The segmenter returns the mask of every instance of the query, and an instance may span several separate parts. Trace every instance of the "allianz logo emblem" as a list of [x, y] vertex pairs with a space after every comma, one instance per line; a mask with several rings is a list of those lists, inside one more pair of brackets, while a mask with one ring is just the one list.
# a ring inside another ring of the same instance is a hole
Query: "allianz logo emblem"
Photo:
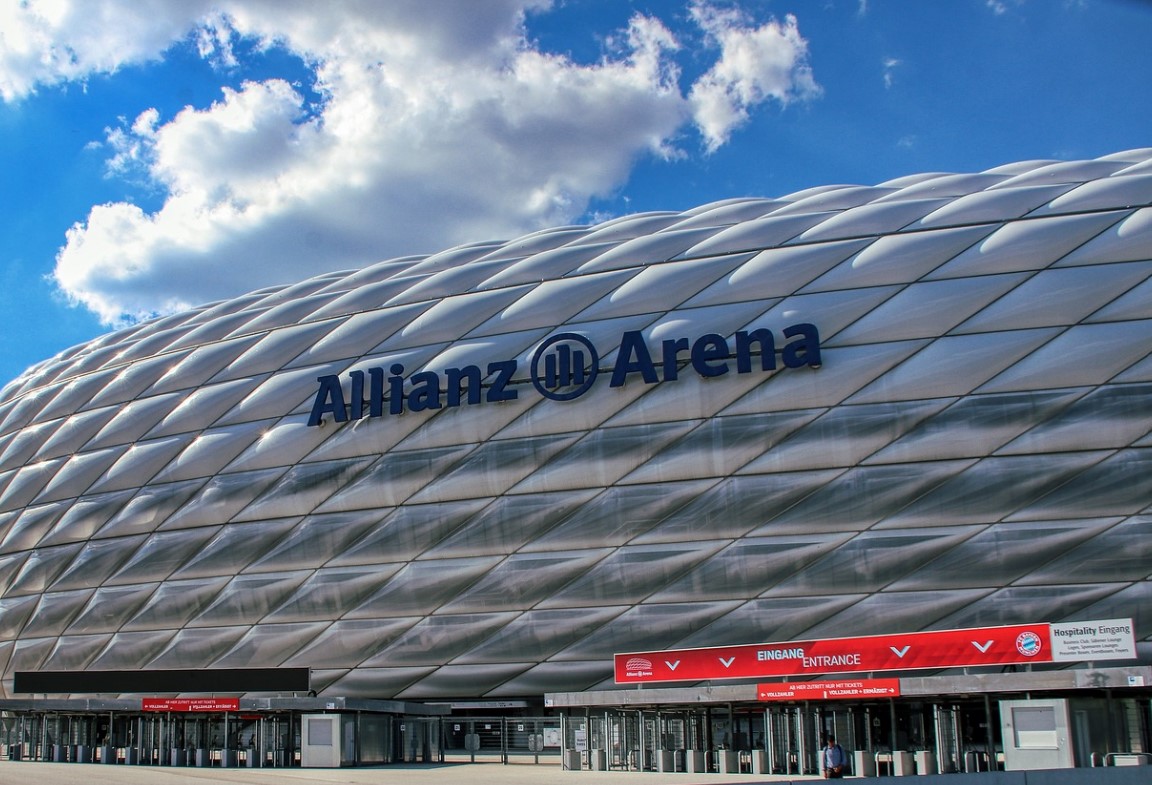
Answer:
[[[690, 370], [704, 378], [773, 371], [779, 368], [821, 367], [820, 333], [814, 324], [800, 323], [784, 328], [779, 346], [775, 332], [766, 328], [737, 331], [730, 341], [718, 333], [707, 333], [696, 338], [671, 338], [651, 347], [640, 330], [623, 332], [613, 366], [602, 367], [600, 353], [586, 336], [569, 331], [548, 337], [533, 352], [528, 370], [531, 386], [543, 398], [562, 402], [577, 399], [591, 390], [601, 375], [609, 375], [609, 387], [621, 387], [633, 380], [648, 384], [676, 381], [682, 372]], [[335, 422], [518, 399], [521, 391], [513, 380], [518, 370], [518, 359], [489, 362], [484, 370], [477, 365], [407, 374], [401, 363], [350, 371], [342, 378], [334, 374], [319, 377], [308, 426], [322, 425], [326, 414]]]

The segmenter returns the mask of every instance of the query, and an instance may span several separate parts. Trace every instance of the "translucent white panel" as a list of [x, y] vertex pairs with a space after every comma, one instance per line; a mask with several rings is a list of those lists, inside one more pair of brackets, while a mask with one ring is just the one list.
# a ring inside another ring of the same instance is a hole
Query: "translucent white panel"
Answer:
[[[100, 371], [55, 385], [47, 393], [55, 392], [54, 397], [42, 407], [39, 413], [39, 420], [45, 420], [60, 416], [72, 415], [80, 409], [92, 407], [87, 406], [92, 397], [109, 384], [116, 374], [116, 369]], [[5, 422], [5, 430], [9, 426]]]
[[343, 617], [349, 619], [384, 618], [431, 613], [466, 586], [470, 585], [500, 561], [500, 557], [476, 557], [459, 559], [413, 561], [402, 567], [382, 589]]
[[545, 281], [525, 292], [516, 301], [471, 332], [469, 336], [482, 336], [519, 330], [550, 329], [569, 320], [587, 306], [617, 288], [630, 277], [636, 274], [634, 269]]
[[[0, 596], [4, 596], [8, 589], [12, 581], [18, 573], [29, 554], [26, 552], [0, 556]], [[0, 607], [0, 616], [3, 612], [2, 607]]]
[[372, 456], [358, 459], [299, 464], [294, 465], [256, 499], [241, 511], [231, 517], [238, 522], [305, 514], [355, 478], [373, 461]]
[[709, 541], [628, 546], [620, 548], [591, 568], [583, 575], [554, 593], [539, 604], [540, 608], [602, 607], [606, 606], [637, 603], [714, 554], [723, 546], [723, 542]]
[[792, 203], [774, 211], [773, 215], [783, 215], [848, 209], [871, 202], [895, 191], [897, 189], [870, 186], [838, 185], [810, 189], [792, 194], [788, 198], [793, 199]]
[[736, 224], [717, 233], [686, 250], [679, 258], [689, 258], [755, 250], [780, 245], [834, 214], [818, 212], [783, 216], [768, 215], [759, 219]]
[[793, 242], [816, 242], [844, 238], [872, 235], [897, 231], [945, 204], [949, 200], [941, 198], [923, 199], [902, 199], [898, 201], [879, 201], [846, 210], [830, 217], [799, 235]]
[[[1152, 319], [1152, 278], [1137, 286], [1097, 312], [1086, 320], [1091, 322], [1106, 321], [1117, 321], [1141, 319]], [[1152, 262], [1145, 267], [1152, 273]]]
[[476, 286], [477, 291], [519, 284], [535, 283], [557, 279], [563, 277], [606, 250], [616, 246], [613, 242], [570, 245], [533, 255], [501, 269], [489, 278]]
[[[611, 553], [611, 549], [586, 550], [513, 555], [488, 572], [475, 585], [464, 590], [460, 597], [443, 607], [444, 613], [459, 613], [527, 609], [546, 599], [563, 586], [588, 571], [591, 566]], [[537, 635], [550, 635], [549, 631], [538, 631]], [[508, 633], [507, 629], [501, 636], [501, 641]], [[589, 613], [588, 609], [582, 609], [579, 613]]]
[[588, 233], [570, 243], [570, 245], [585, 245], [609, 242], [617, 243], [646, 234], [657, 232], [682, 220], [680, 213], [654, 211], [623, 216], [597, 225]]
[[745, 466], [744, 471], [754, 473], [766, 473], [854, 466], [913, 428], [920, 422], [940, 410], [948, 401], [933, 401], [837, 407], [810, 422], [804, 416], [796, 426], [807, 423], [782, 439], [780, 444], [766, 444], [761, 451], [763, 455]]
[[176, 364], [183, 358], [184, 354], [173, 354], [140, 360], [127, 366], [97, 394], [89, 402], [88, 407], [94, 407], [130, 401], [148, 390]]
[[956, 333], [981, 332], [1074, 324], [1123, 293], [1152, 273], [1152, 262], [1145, 263], [1053, 269], [1041, 271], [957, 328]]
[[452, 341], [506, 308], [529, 290], [527, 286], [511, 289], [502, 289], [443, 298], [411, 321], [408, 325], [378, 346], [375, 351], [385, 353], [393, 353], [399, 349]]
[[189, 528], [224, 523], [275, 482], [286, 469], [269, 470], [216, 475], [200, 487], [195, 497], [178, 510], [168, 515], [162, 523], [162, 528], [169, 529]]
[[[219, 472], [238, 454], [265, 433], [265, 429], [270, 427], [269, 423], [255, 422], [209, 429], [199, 434], [188, 442], [182, 452], [159, 471], [154, 482], [168, 482], [210, 476]], [[235, 467], [239, 469], [251, 467]]]
[[[60, 419], [51, 422], [29, 425], [22, 428], [11, 435], [0, 459], [0, 466], [6, 468], [17, 469], [21, 468], [31, 460], [45, 442], [53, 437], [66, 420]], [[41, 460], [47, 457], [58, 457], [45, 455]]]
[[684, 229], [700, 226], [727, 226], [751, 220], [767, 214], [779, 207], [785, 206], [787, 202], [772, 199], [739, 197], [715, 202], [689, 209], [682, 214], [684, 218], [676, 224], [677, 228]]
[[666, 261], [675, 257], [709, 237], [720, 231], [719, 227], [700, 227], [692, 229], [670, 229], [642, 236], [623, 242], [614, 249], [608, 250], [578, 268], [577, 273], [582, 274], [637, 266]]
[[[130, 491], [102, 495], [91, 498], [104, 508], [87, 511], [85, 517], [99, 520], [101, 515], [112, 515], [102, 526], [96, 536], [103, 537], [123, 536], [153, 530], [165, 522], [169, 515], [204, 486], [203, 479], [181, 483], [153, 484], [140, 489], [134, 494]], [[88, 498], [77, 501], [77, 507], [87, 504]]]
[[685, 306], [702, 306], [746, 300], [758, 300], [789, 295], [835, 265], [848, 258], [868, 244], [866, 240], [852, 240], [794, 247], [769, 249], [757, 255], [727, 276], [686, 301]]
[[[74, 414], [58, 424], [53, 424], [52, 432], [43, 442], [34, 455], [39, 460], [73, 454], [80, 451], [96, 433], [104, 427], [118, 411], [120, 407], [110, 406], [105, 408]], [[41, 435], [41, 428], [25, 428], [18, 435], [31, 434]], [[13, 448], [18, 447], [13, 439]], [[7, 459], [0, 462], [7, 465]]]
[[230, 524], [217, 529], [217, 533], [177, 570], [175, 578], [197, 578], [207, 576], [231, 576], [243, 570], [254, 572], [276, 571], [280, 569], [295, 568], [294, 564], [287, 564], [281, 567], [270, 565], [265, 570], [257, 570], [252, 567], [253, 563], [271, 549], [285, 536], [299, 524], [300, 517], [285, 519], [271, 519], [252, 524]]
[[165, 581], [153, 587], [137, 587], [147, 596], [147, 603], [124, 621], [123, 629], [179, 629], [207, 607], [228, 584], [228, 578], [216, 578], [209, 580], [183, 581]]
[[774, 596], [817, 595], [875, 592], [917, 569], [932, 559], [950, 550], [980, 530], [976, 527], [955, 527], [950, 529], [907, 530], [896, 532], [864, 532], [838, 547], [832, 552], [773, 587]]
[[659, 313], [671, 310], [677, 305], [708, 286], [748, 259], [750, 255], [734, 255], [668, 263], [647, 267], [626, 282], [622, 283], [610, 294], [580, 313], [579, 320], [597, 320], [642, 313]]
[[266, 622], [272, 623], [304, 621], [326, 621], [337, 618], [357, 607], [375, 592], [399, 570], [400, 564], [383, 566], [328, 568], [319, 570], [298, 589], [276, 610], [267, 617]]
[[1096, 178], [1104, 178], [1126, 167], [1124, 162], [1096, 159], [1094, 160], [1068, 161], [1056, 161], [1019, 174], [994, 187], [999, 188], [1018, 188], [1023, 186], [1042, 185], [1056, 183], [1079, 183]]
[[135, 551], [144, 540], [144, 534], [133, 537], [93, 541], [84, 544], [81, 550], [71, 561], [67, 569], [52, 583], [55, 591], [97, 587], [110, 577]]
[[201, 387], [186, 395], [181, 403], [168, 414], [148, 433], [149, 437], [195, 432], [214, 422], [218, 417], [232, 408], [250, 392], [254, 383], [252, 379], [244, 379]]
[[282, 370], [261, 381], [251, 394], [219, 420], [217, 424], [231, 424], [248, 421], [276, 418], [289, 414], [309, 410], [316, 392], [316, 380], [318, 376], [337, 372], [341, 369], [325, 366], [314, 366], [309, 368]]
[[24, 466], [10, 480], [0, 502], [4, 510], [18, 509], [32, 502], [41, 489], [50, 481], [67, 459], [63, 457]]
[[995, 227], [991, 225], [978, 225], [932, 231], [882, 236], [855, 255], [806, 286], [804, 292], [823, 291], [912, 282], [927, 274], [991, 232]]
[[[1056, 331], [1051, 328], [1002, 333], [947, 337], [935, 341], [850, 399], [853, 404], [965, 395], [1005, 368], [1011, 367], [1024, 356], [1052, 338]], [[831, 362], [825, 356], [825, 366]]]
[[847, 534], [767, 538], [745, 538], [732, 544], [682, 577], [670, 582], [650, 599], [655, 602], [686, 602], [698, 600], [753, 598], [767, 591], [775, 584], [802, 569], [846, 540]]
[[[1152, 517], [1138, 516], [1117, 523], [1117, 519], [1098, 519], [1061, 523], [1062, 527], [1084, 535], [1076, 540], [1076, 547], [1066, 549], [1058, 557], [1033, 560], [1028, 566], [1030, 571], [1018, 582], [1025, 585], [1043, 585], [1064, 583], [1070, 575], [1083, 582], [1130, 580], [1143, 581], [1148, 577], [1152, 560]], [[1053, 526], [1053, 522], [1040, 522], [1036, 524], [1012, 524], [1012, 528], [1033, 525], [1042, 528]]]
[[298, 652], [283, 663], [285, 667], [338, 668], [349, 668], [354, 667], [393, 641], [417, 622], [417, 617], [394, 619], [348, 620], [337, 621]]
[[432, 505], [409, 505], [387, 512], [375, 510], [364, 514], [379, 516], [383, 518], [371, 531], [358, 542], [335, 557], [330, 563], [335, 566], [349, 565], [376, 564], [408, 560], [430, 548], [460, 527], [487, 504], [487, 500], [470, 500], [460, 502]]
[[75, 634], [110, 632], [117, 631], [125, 619], [130, 618], [148, 599], [149, 591], [137, 586], [123, 586], [119, 587], [102, 587], [94, 592], [86, 608], [68, 627], [68, 632]]
[[523, 552], [551, 552], [580, 550], [591, 544], [598, 546], [617, 546], [625, 544], [647, 531], [709, 489], [715, 481], [703, 480], [683, 483], [671, 483], [661, 486], [651, 485], [616, 487], [605, 490], [568, 515], [557, 525], [522, 548]]
[[378, 282], [402, 277], [417, 263], [426, 259], [427, 255], [411, 255], [403, 257], [390, 259], [371, 264], [354, 271], [344, 272], [335, 277], [331, 278], [329, 283], [320, 291], [329, 291], [352, 292]]
[[[364, 665], [410, 665], [433, 662], [438, 663], [449, 660], [472, 649], [482, 641], [512, 620], [516, 614], [508, 613], [492, 613], [488, 614], [467, 614], [438, 616], [423, 620], [374, 657], [366, 661]], [[443, 651], [445, 656], [435, 657], [433, 651]]]
[[692, 425], [686, 423], [669, 423], [605, 429], [591, 432], [543, 466], [514, 488], [515, 493], [524, 493], [592, 487], [604, 487], [610, 485], [646, 461], [666, 445], [688, 431]]
[[705, 421], [626, 477], [622, 482], [663, 482], [710, 477], [723, 478], [746, 466], [762, 454], [775, 450], [779, 442], [814, 415], [806, 412], [795, 416], [774, 414], [719, 417]]
[[1105, 456], [1102, 452], [1086, 452], [1020, 457], [996, 457], [983, 459], [946, 480], [879, 524], [877, 528], [940, 526], [997, 521], [1032, 503], [1076, 474], [1096, 464]]
[[[84, 540], [91, 536], [127, 503], [134, 494], [134, 490], [113, 493], [87, 496], [61, 503], [58, 506], [65, 511], [53, 529], [45, 538], [43, 545]], [[4, 530], [5, 526], [0, 526], [0, 530]]]
[[[266, 310], [241, 328], [244, 333], [259, 332], [291, 325], [310, 320], [314, 313], [337, 297], [337, 294], [325, 292], [297, 299], [286, 295], [286, 300]], [[308, 281], [309, 286], [318, 286], [320, 282]]]
[[553, 249], [583, 237], [592, 230], [588, 226], [569, 226], [545, 229], [508, 242], [477, 260], [478, 264], [493, 261], [513, 262], [519, 259]]
[[[505, 266], [505, 262], [473, 262], [454, 267], [448, 266], [413, 284], [404, 291], [388, 300], [387, 305], [391, 306], [422, 301], [436, 301], [442, 298], [467, 292]], [[427, 261], [416, 266], [414, 272], [424, 272]]]
[[997, 392], [1093, 384], [1108, 379], [1149, 354], [1152, 349], [1152, 322], [1142, 321], [1083, 325], [1070, 328], [1025, 358], [1016, 362], [979, 390], [982, 392]]
[[55, 592], [42, 595], [34, 613], [28, 620], [21, 633], [24, 639], [49, 636], [56, 636], [62, 634], [69, 624], [84, 608], [93, 592], [88, 590], [65, 592]]
[[235, 576], [207, 609], [193, 617], [186, 625], [192, 627], [215, 627], [232, 624], [254, 624], [283, 603], [310, 576], [311, 571], [289, 572]]
[[131, 556], [115, 575], [106, 582], [109, 585], [120, 585], [164, 580], [190, 558], [216, 533], [217, 528], [208, 528], [152, 534]]
[[[620, 388], [602, 388], [581, 398], [576, 406], [571, 402], [559, 402], [545, 399], [537, 401], [518, 418], [498, 433], [498, 437], [511, 439], [530, 438], [552, 434], [565, 434], [590, 430], [598, 427], [615, 414], [649, 391], [652, 387], [642, 384], [630, 384]], [[524, 405], [531, 403], [531, 399], [525, 396]]]
[[1037, 214], [1077, 212], [1114, 208], [1118, 206], [1149, 204], [1152, 200], [1152, 174], [1135, 174], [1127, 176], [1122, 176], [1093, 180], [1077, 187], [1037, 210]]
[[422, 277], [399, 277], [366, 282], [354, 286], [327, 304], [318, 309], [313, 315], [314, 320], [369, 311], [378, 311], [384, 304], [417, 283]]
[[956, 199], [925, 217], [918, 224], [925, 228], [965, 225], [990, 221], [1004, 221], [1022, 216], [1073, 188], [1074, 184], [1060, 184], [986, 190]]
[[[524, 413], [528, 408], [537, 403], [532, 394], [523, 393], [518, 400], [501, 402], [497, 405], [466, 405], [441, 409], [404, 437], [400, 443], [401, 449], [423, 449], [454, 446], [460, 444], [479, 444], [487, 441], [508, 424]], [[438, 366], [442, 369], [454, 366]], [[427, 369], [435, 367], [430, 364]]]
[[88, 492], [99, 493], [120, 490], [143, 486], [176, 456], [192, 439], [186, 435], [135, 443], [129, 447], [101, 477], [91, 484]]
[[980, 309], [1024, 280], [1023, 274], [987, 276], [941, 282], [923, 282], [910, 285], [836, 334], [826, 345], [840, 345], [858, 343], [873, 343], [934, 337], [946, 332]]
[[1037, 424], [1054, 416], [1080, 396], [1082, 391], [971, 396], [960, 399], [941, 412], [929, 418], [912, 431], [868, 459], [865, 463], [906, 463], [953, 458], [979, 457], [991, 454], [1014, 437]]
[[1113, 226], [1063, 258], [1058, 264], [1063, 265], [1095, 264], [1113, 262], [1146, 260], [1152, 258], [1152, 208], [1143, 208]]
[[[961, 196], [981, 191], [997, 183], [1005, 180], [1008, 176], [988, 173], [966, 173], [962, 174], [935, 174], [913, 175], [908, 178], [900, 178], [883, 184], [890, 186], [903, 186], [898, 190], [877, 200], [878, 203], [907, 199], [930, 199]], [[904, 184], [910, 179], [914, 181]]]
[[122, 632], [112, 635], [104, 650], [88, 665], [93, 670], [138, 669], [142, 667], [166, 646], [171, 637], [171, 633], [126, 633]]
[[598, 657], [608, 659], [616, 652], [631, 650], [642, 650], [676, 648], [685, 637], [725, 614], [738, 605], [738, 601], [725, 602], [673, 603], [635, 606], [619, 616], [613, 624], [602, 626], [595, 632], [557, 654], [554, 659], [590, 659]]
[[1098, 584], [1080, 584], [1037, 587], [1007, 587], [993, 593], [940, 620], [937, 626], [942, 629], [1033, 623], [1034, 619], [1045, 619], [1055, 622], [1081, 617], [1078, 611], [1116, 592], [1119, 587], [1114, 583]]
[[[210, 318], [202, 314], [203, 320], [200, 326], [186, 334], [173, 344], [171, 348], [210, 346], [233, 333], [240, 335], [244, 334], [243, 325], [258, 315], [259, 311], [245, 311], [237, 304], [237, 312], [226, 315], [214, 316]], [[239, 302], [244, 303], [242, 298]]]
[[901, 629], [916, 630], [941, 626], [936, 621], [970, 605], [988, 594], [988, 589], [956, 589], [947, 591], [898, 592], [886, 591], [861, 597], [856, 603], [814, 625], [803, 633], [803, 638], [823, 638], [850, 635], [876, 635], [875, 618], [885, 619], [885, 629]]
[[747, 330], [768, 324], [778, 331], [787, 326], [802, 323], [810, 323], [818, 326], [822, 343], [837, 335], [840, 330], [850, 325], [867, 313], [878, 307], [897, 293], [896, 287], [885, 286], [794, 295], [786, 298], [775, 305], [766, 313], [747, 326]]
[[[347, 546], [379, 522], [379, 513], [346, 513], [331, 515], [305, 516], [282, 537], [278, 530], [275, 537], [270, 537], [261, 529], [248, 529], [249, 536], [255, 536], [263, 546], [262, 550], [254, 553], [254, 562], [248, 571], [253, 572], [293, 569], [318, 568], [345, 550]], [[228, 529], [244, 528], [229, 525]]]
[[270, 332], [214, 377], [217, 381], [230, 379], [254, 377], [262, 373], [278, 371], [290, 361], [300, 355], [305, 347], [320, 340], [341, 324], [337, 319], [282, 328]]
[[38, 594], [25, 597], [6, 597], [0, 598], [0, 632], [6, 640], [14, 639], [37, 608], [43, 598]]
[[69, 635], [59, 639], [52, 653], [45, 661], [43, 667], [48, 670], [83, 670], [87, 665], [103, 648], [112, 636], [108, 635]]
[[1145, 512], [1152, 494], [1152, 449], [1135, 448], [1118, 451], [1088, 469], [1073, 477], [1066, 483], [1035, 503], [1008, 517], [1009, 521], [1080, 518], [1114, 515], [1132, 515]]
[[41, 542], [41, 538], [55, 526], [67, 508], [67, 504], [57, 503], [33, 506], [25, 509], [19, 513], [19, 517], [10, 523], [0, 551], [11, 552], [31, 549]]
[[836, 405], [877, 377], [882, 375], [924, 345], [923, 341], [907, 341], [864, 347], [831, 348], [822, 352], [823, 364], [820, 369], [796, 369], [797, 372], [775, 374], [722, 412], [722, 414], [740, 414], [773, 411], [788, 411], [798, 406], [817, 407]]
[[182, 629], [173, 637], [164, 651], [148, 663], [148, 667], [159, 669], [203, 668], [210, 665], [231, 648], [234, 643], [244, 635], [249, 627], [239, 626], [204, 629]]
[[473, 447], [462, 447], [394, 452], [384, 455], [356, 481], [335, 495], [316, 510], [322, 513], [389, 507], [399, 505], [466, 455]]
[[[138, 340], [126, 345], [120, 344], [121, 351], [115, 356], [114, 363], [134, 362], [141, 359], [163, 354], [168, 350], [171, 351], [172, 344], [192, 329], [192, 325], [180, 326], [169, 329], [157, 330], [149, 329], [151, 325], [146, 325], [145, 329], [140, 331]], [[187, 313], [164, 318], [187, 319]], [[153, 324], [159, 325], [163, 319]]]
[[413, 700], [439, 698], [449, 698], [461, 694], [461, 690], [471, 689], [482, 695], [511, 678], [517, 676], [533, 664], [528, 661], [502, 664], [456, 666], [450, 665], [439, 668], [404, 690], [397, 697], [404, 700]]
[[[992, 526], [944, 554], [920, 570], [899, 581], [890, 588], [897, 591], [978, 587], [994, 588], [1017, 581], [1038, 566], [1048, 563], [1114, 523], [1116, 519], [1099, 519], [1091, 521], [1059, 522], [1050, 521], [1025, 524], [1003, 524]], [[1091, 580], [1070, 571], [1081, 580]]]
[[102, 475], [128, 450], [127, 445], [75, 455], [59, 468], [53, 477], [37, 497], [39, 501], [49, 501], [78, 496], [90, 487], [96, 479]]
[[198, 347], [173, 366], [150, 388], [150, 392], [158, 393], [197, 388], [254, 345], [258, 341], [258, 336], [247, 336]]
[[1121, 212], [1050, 217], [1039, 220], [1016, 221], [1003, 225], [982, 241], [973, 246], [928, 275], [928, 279], [941, 279], [1009, 272], [1043, 269], [1083, 244], [1122, 218], [1127, 213]]
[[429, 478], [429, 484], [410, 498], [413, 503], [429, 503], [471, 498], [488, 498], [501, 495], [575, 441], [577, 437], [560, 438], [552, 436], [534, 439], [494, 440], [481, 444], [456, 465], [433, 478]]
[[[735, 645], [745, 644], [749, 641], [782, 641], [806, 637], [804, 632], [847, 606], [851, 606], [860, 598], [857, 594], [844, 596], [764, 598], [744, 602], [700, 630], [689, 635], [679, 644], [685, 647]], [[833, 633], [827, 637], [834, 637], [840, 633]]]
[[354, 314], [313, 344], [304, 346], [301, 354], [286, 367], [314, 364], [361, 356], [390, 337], [429, 306], [425, 303]]
[[412, 265], [408, 270], [408, 274], [415, 275], [424, 275], [447, 269], [463, 266], [492, 252], [503, 247], [504, 243], [500, 241], [487, 241], [474, 243], [445, 250], [427, 257]]
[[19, 572], [13, 580], [6, 593], [10, 596], [44, 592], [51, 586], [55, 579], [81, 551], [82, 544], [72, 544], [38, 549], [29, 554]]
[[[309, 428], [305, 426], [306, 420], [305, 415], [295, 415], [276, 421], [259, 421], [221, 429], [217, 428], [205, 432], [201, 437], [209, 437], [217, 431], [223, 430], [235, 435], [234, 441], [229, 435], [227, 444], [231, 451], [219, 456], [230, 471], [246, 471], [279, 467], [297, 462], [310, 453], [331, 434], [323, 428]], [[234, 453], [244, 450], [237, 458]], [[204, 447], [212, 447], [211, 442]], [[235, 457], [234, 462], [227, 463]]]
[[753, 532], [751, 536], [780, 536], [790, 534], [863, 531], [900, 510], [934, 486], [963, 470], [972, 461], [958, 461], [923, 464], [852, 468], [844, 472], [787, 509]]
[[88, 448], [98, 448], [116, 445], [126, 445], [142, 437], [173, 410], [184, 398], [178, 392], [150, 397], [133, 401], [121, 407], [118, 414], [88, 443]]
[[522, 660], [544, 660], [562, 648], [587, 636], [619, 615], [620, 608], [585, 607], [578, 609], [533, 610], [518, 617], [488, 640], [461, 656], [457, 661], [464, 664], [504, 662]]
[[1002, 454], [1029, 454], [1087, 449], [1124, 448], [1152, 430], [1152, 407], [1147, 406], [1152, 397], [1152, 385], [1138, 384], [1095, 389], [1051, 418], [1045, 420], [1000, 450]]

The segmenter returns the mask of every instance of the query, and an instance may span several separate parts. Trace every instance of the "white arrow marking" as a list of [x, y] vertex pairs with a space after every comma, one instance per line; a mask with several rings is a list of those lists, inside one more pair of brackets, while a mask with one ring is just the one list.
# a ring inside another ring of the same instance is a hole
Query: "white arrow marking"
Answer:
[[986, 653], [994, 641], [992, 640], [987, 640], [983, 645], [973, 640], [972, 643], [981, 653]]
[[890, 647], [891, 651], [896, 654], [896, 657], [903, 658], [910, 648], [910, 645], [905, 645], [902, 649], [898, 649], [895, 647]]
[[724, 658], [718, 658], [721, 663], [727, 668], [729, 668], [735, 660], [735, 656], [726, 659]]
[[682, 661], [678, 660], [674, 662], [665, 661], [666, 666], [674, 672], [681, 662]]

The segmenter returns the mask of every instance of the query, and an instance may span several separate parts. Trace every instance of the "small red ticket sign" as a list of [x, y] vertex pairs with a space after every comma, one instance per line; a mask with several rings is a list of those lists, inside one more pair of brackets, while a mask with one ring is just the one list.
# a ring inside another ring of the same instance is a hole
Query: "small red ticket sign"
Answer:
[[142, 711], [200, 712], [233, 712], [239, 710], [239, 698], [142, 698]]
[[769, 683], [757, 684], [758, 701], [839, 700], [862, 700], [880, 698], [897, 697], [901, 694], [899, 679], [870, 679], [827, 681]]

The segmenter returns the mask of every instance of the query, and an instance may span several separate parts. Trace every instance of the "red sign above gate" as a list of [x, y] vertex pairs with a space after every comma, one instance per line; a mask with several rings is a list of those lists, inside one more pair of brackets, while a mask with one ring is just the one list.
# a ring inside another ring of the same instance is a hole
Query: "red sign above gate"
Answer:
[[142, 698], [142, 711], [202, 712], [234, 712], [239, 710], [239, 698]]
[[1014, 664], [1058, 661], [1124, 659], [1135, 657], [1134, 631], [1131, 619], [1059, 624], [1045, 623], [844, 638], [622, 654], [615, 655], [615, 682], [620, 683], [642, 683], [771, 677]]
[[822, 700], [857, 700], [874, 698], [897, 697], [901, 695], [899, 679], [869, 679], [845, 681], [825, 681], [770, 683], [757, 685], [758, 701]]

